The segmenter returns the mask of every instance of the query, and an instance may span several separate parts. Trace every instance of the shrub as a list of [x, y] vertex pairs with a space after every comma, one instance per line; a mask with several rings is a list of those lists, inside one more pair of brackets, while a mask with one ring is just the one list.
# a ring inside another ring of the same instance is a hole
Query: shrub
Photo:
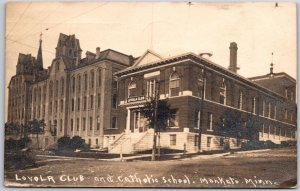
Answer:
[[80, 138], [82, 137], [76, 136], [74, 136], [71, 140], [71, 138], [67, 136], [63, 136], [65, 137], [62, 137], [57, 141], [58, 145], [58, 150], [74, 150], [78, 149], [85, 148], [85, 143], [84, 139]]

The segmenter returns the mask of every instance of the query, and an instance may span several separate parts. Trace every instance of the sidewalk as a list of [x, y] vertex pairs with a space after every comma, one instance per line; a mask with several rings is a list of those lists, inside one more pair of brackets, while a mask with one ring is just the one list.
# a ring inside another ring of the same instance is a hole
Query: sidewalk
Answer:
[[[263, 150], [258, 150], [240, 151], [236, 151], [232, 154], [229, 152], [214, 154], [206, 154], [186, 153], [184, 156], [184, 153], [180, 153], [162, 154], [159, 159], [159, 157], [157, 157], [157, 161], [174, 160], [187, 160], [204, 159], [208, 159], [220, 157], [225, 156], [234, 156], [234, 154], [251, 153], [262, 152], [272, 150], [270, 149], [261, 149]], [[61, 156], [53, 155], [35, 155], [38, 157], [51, 158], [48, 160], [38, 161], [37, 163], [49, 162], [53, 161], [62, 160], [70, 160], [74, 159], [85, 160], [89, 160], [110, 161], [133, 161], [137, 160], [144, 161], [150, 161], [151, 159], [152, 154], [137, 154], [139, 155], [123, 157], [118, 157], [107, 159], [86, 158], [74, 157]]]

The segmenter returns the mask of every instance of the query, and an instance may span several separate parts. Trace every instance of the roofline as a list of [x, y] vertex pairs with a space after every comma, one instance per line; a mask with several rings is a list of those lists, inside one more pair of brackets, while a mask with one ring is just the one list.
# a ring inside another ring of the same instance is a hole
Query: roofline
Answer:
[[139, 70], [143, 70], [158, 66], [163, 66], [163, 65], [171, 63], [175, 61], [179, 61], [181, 60], [188, 59], [200, 62], [211, 68], [220, 69], [224, 72], [225, 75], [228, 75], [235, 78], [240, 80], [249, 85], [249, 84], [264, 91], [266, 91], [284, 99], [284, 97], [283, 96], [264, 87], [252, 81], [251, 80], [231, 71], [226, 68], [219, 65], [207, 59], [201, 57], [191, 52], [190, 52], [175, 56], [174, 57], [170, 57], [160, 61], [152, 62], [148, 64], [140, 66], [132, 67], [125, 69], [115, 73], [119, 78], [123, 75], [130, 74], [131, 72], [135, 72]]
[[[295, 83], [296, 83], [296, 79], [295, 79], [286, 73], [284, 72], [280, 72], [278, 73], [274, 73], [274, 77], [281, 77], [279, 76], [284, 75], [284, 77], [286, 77], [291, 81]], [[250, 77], [248, 79], [255, 81], [260, 79], [269, 77], [270, 75], [271, 74], [267, 74], [265, 75]]]

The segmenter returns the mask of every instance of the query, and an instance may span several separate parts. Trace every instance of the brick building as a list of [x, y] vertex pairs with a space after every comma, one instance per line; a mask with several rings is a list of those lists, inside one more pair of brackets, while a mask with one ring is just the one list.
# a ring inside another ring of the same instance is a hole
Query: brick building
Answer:
[[[285, 73], [273, 73], [273, 67], [268, 75], [247, 79], [237, 74], [237, 43], [230, 43], [230, 64], [228, 70], [194, 53], [188, 53], [168, 58], [164, 58], [152, 52], [148, 51], [130, 67], [115, 74], [119, 77], [119, 93], [120, 107], [124, 109], [126, 118], [119, 127], [126, 130], [109, 150], [116, 153], [122, 145], [126, 145], [128, 152], [132, 152], [151, 148], [153, 132], [147, 128], [146, 122], [140, 111], [140, 109], [148, 99], [154, 96], [154, 92], [158, 90], [160, 99], [167, 99], [171, 107], [171, 116], [168, 127], [160, 134], [160, 146], [175, 149], [181, 149], [185, 147], [189, 151], [193, 152], [198, 150], [199, 140], [201, 141], [200, 150], [214, 150], [223, 149], [225, 145], [234, 148], [240, 147], [242, 142], [250, 139], [263, 140], [270, 140], [276, 143], [287, 140], [294, 140], [296, 135], [296, 112], [295, 95], [296, 81]], [[228, 120], [237, 129], [234, 135], [228, 135]]]
[[[160, 146], [165, 148], [180, 149], [186, 148], [190, 153], [199, 150], [211, 150], [222, 149], [226, 146], [233, 148], [240, 147], [241, 142], [251, 139], [270, 140], [276, 143], [283, 141], [296, 139], [296, 105], [295, 101], [296, 87], [296, 80], [284, 73], [273, 73], [272, 66], [269, 74], [248, 79], [237, 74], [237, 43], [230, 43], [230, 63], [228, 69], [214, 63], [200, 55], [189, 53], [167, 58], [148, 50], [141, 56], [137, 58], [109, 49], [102, 51], [97, 47], [95, 53], [87, 51], [83, 59], [79, 41], [74, 35], [60, 34], [57, 45], [55, 58], [47, 69], [43, 69], [42, 48], [42, 40], [40, 44], [37, 59], [30, 55], [19, 54], [16, 73], [9, 82], [8, 115], [7, 122], [24, 124], [33, 119], [44, 119], [46, 123], [46, 133], [41, 137], [44, 148], [50, 145], [63, 135], [74, 136], [79, 135], [93, 148], [108, 148], [110, 153], [127, 152], [133, 152], [152, 148], [153, 130], [148, 128], [146, 119], [139, 109], [158, 91], [160, 99], [167, 99], [171, 107], [171, 116], [168, 122], [168, 127], [160, 133]], [[232, 121], [236, 121], [230, 126], [236, 126], [234, 133], [228, 134], [228, 126]]]
[[117, 109], [117, 82], [112, 74], [131, 65], [133, 58], [129, 56], [110, 49], [102, 51], [97, 47], [95, 53], [87, 51], [85, 57], [81, 59], [82, 53], [79, 41], [74, 35], [69, 35], [60, 34], [56, 49], [56, 56], [53, 60], [50, 67], [44, 70], [42, 62], [42, 40], [40, 43], [37, 59], [29, 55], [20, 54], [19, 56], [16, 75], [12, 77], [9, 84], [8, 115], [8, 123], [15, 123], [24, 124], [33, 119], [44, 119], [46, 123], [46, 131], [42, 141], [45, 147], [64, 135], [72, 136], [79, 135], [88, 143], [93, 147], [103, 147], [103, 134], [107, 132], [110, 134], [120, 134], [116, 121], [120, 114]]

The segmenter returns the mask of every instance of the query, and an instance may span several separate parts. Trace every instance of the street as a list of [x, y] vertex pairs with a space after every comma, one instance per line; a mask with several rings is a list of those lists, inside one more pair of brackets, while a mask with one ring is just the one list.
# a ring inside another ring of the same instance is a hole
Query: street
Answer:
[[5, 175], [6, 185], [16, 186], [79, 187], [192, 187], [211, 188], [222, 187], [245, 188], [265, 188], [292, 187], [296, 185], [297, 173], [297, 167], [296, 148], [282, 148], [278, 149], [255, 151], [250, 151], [232, 154], [214, 155], [203, 155], [185, 159], [165, 161], [146, 161], [134, 160], [130, 162], [112, 161], [103, 161], [95, 159], [84, 159], [52, 157], [52, 158], [43, 157], [39, 158], [46, 163], [36, 168], [8, 172]]

